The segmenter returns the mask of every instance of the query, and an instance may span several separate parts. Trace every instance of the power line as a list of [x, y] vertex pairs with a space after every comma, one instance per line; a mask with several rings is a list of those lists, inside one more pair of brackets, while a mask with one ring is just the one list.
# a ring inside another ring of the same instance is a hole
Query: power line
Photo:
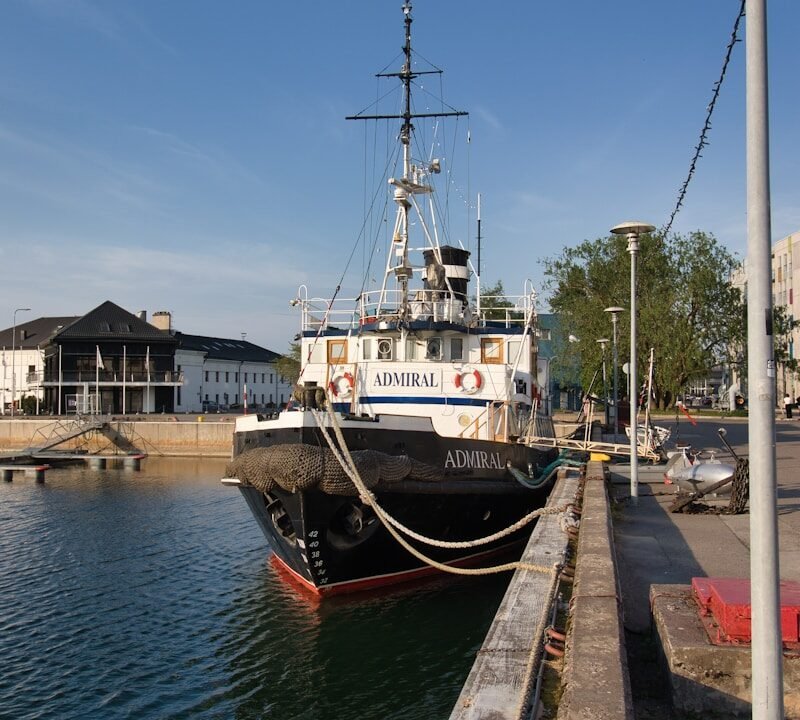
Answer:
[[711, 100], [707, 108], [707, 113], [699, 141], [695, 149], [695, 153], [691, 161], [687, 177], [680, 189], [676, 205], [670, 216], [669, 220], [663, 230], [663, 236], [667, 235], [677, 214], [682, 206], [689, 184], [695, 172], [697, 163], [703, 150], [708, 144], [707, 136], [711, 128], [711, 119], [732, 54], [735, 44], [740, 41], [738, 37], [738, 31], [741, 19], [745, 16], [745, 10], [746, 0], [741, 0], [740, 8], [736, 18], [726, 52], [719, 79], [715, 84]]

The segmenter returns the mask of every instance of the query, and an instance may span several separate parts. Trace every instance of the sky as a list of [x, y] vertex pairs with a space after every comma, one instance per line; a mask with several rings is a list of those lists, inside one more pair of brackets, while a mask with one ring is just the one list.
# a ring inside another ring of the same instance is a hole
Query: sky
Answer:
[[[283, 353], [299, 328], [299, 313], [288, 304], [303, 284], [312, 296], [331, 296], [364, 221], [364, 124], [344, 120], [370, 105], [376, 94], [376, 72], [397, 70], [404, 31], [400, 0], [341, 0], [335, 3], [191, 0], [2, 0], [0, 18], [0, 327], [11, 326], [14, 308], [31, 307], [17, 321], [50, 315], [82, 315], [108, 299], [131, 311], [171, 311], [175, 328], [186, 333], [241, 338]], [[444, 70], [444, 100], [468, 112], [469, 160], [453, 193], [474, 216], [475, 197], [481, 192], [483, 282], [503, 281], [506, 291], [521, 292], [527, 278], [542, 288], [542, 260], [580, 242], [606, 236], [612, 226], [631, 219], [663, 226], [676, 206], [717, 80], [741, 0], [642, 0], [480, 3], [475, 0], [415, 0], [412, 44], [421, 57]], [[745, 44], [737, 43], [714, 112], [708, 140], [672, 229], [682, 235], [700, 229], [743, 258], [746, 251]], [[800, 145], [797, 141], [800, 1], [768, 0], [772, 240], [800, 230]], [[459, 230], [467, 247], [475, 241], [467, 219]]]

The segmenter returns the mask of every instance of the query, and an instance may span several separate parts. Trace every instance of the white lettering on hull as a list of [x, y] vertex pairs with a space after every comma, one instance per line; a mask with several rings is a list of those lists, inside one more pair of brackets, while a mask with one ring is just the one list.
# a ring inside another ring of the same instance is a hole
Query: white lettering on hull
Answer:
[[457, 450], [453, 451], [448, 451], [446, 460], [445, 467], [458, 468], [491, 469], [502, 469], [502, 464], [499, 452], [490, 453], [486, 451], [472, 450]]

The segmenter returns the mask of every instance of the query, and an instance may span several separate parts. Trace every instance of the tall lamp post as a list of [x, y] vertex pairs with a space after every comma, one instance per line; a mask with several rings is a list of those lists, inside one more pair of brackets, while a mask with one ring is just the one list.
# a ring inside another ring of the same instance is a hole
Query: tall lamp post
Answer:
[[604, 412], [605, 424], [609, 425], [609, 413], [608, 390], [606, 366], [606, 347], [609, 341], [609, 338], [602, 338], [595, 341], [601, 346], [602, 360], [602, 372], [603, 390]]
[[16, 343], [16, 313], [21, 312], [30, 311], [30, 308], [16, 308], [13, 313], [12, 336], [12, 387], [11, 410], [11, 417], [15, 415], [16, 383], [16, 357], [15, 353]]
[[605, 308], [605, 312], [611, 313], [613, 330], [612, 339], [612, 365], [613, 417], [613, 426], [615, 439], [619, 432], [618, 404], [619, 400], [618, 389], [618, 359], [617, 330], [618, 314], [624, 311], [624, 308], [616, 306]]
[[628, 241], [628, 251], [631, 256], [630, 305], [631, 318], [630, 361], [629, 375], [630, 381], [630, 433], [631, 497], [634, 504], [638, 503], [638, 452], [637, 448], [638, 438], [637, 416], [638, 398], [638, 391], [636, 337], [637, 332], [636, 317], [636, 260], [639, 248], [639, 234], [654, 232], [655, 226], [638, 221], [629, 221], [617, 225], [611, 229], [611, 233], [626, 236]]

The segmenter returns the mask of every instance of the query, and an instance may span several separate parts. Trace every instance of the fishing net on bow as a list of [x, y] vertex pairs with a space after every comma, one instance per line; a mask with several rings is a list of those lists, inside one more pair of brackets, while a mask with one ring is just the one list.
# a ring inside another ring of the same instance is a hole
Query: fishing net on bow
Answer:
[[[244, 484], [253, 486], [262, 492], [270, 492], [276, 485], [289, 492], [311, 489], [318, 486], [321, 491], [333, 495], [353, 495], [358, 493], [331, 449], [302, 444], [286, 444], [246, 451], [232, 461], [226, 469], [227, 476], [237, 478]], [[441, 479], [441, 471], [407, 456], [393, 456], [371, 450], [351, 451], [351, 456], [361, 478], [367, 488], [371, 489], [382, 483], [392, 484], [405, 480], [436, 481]]]

